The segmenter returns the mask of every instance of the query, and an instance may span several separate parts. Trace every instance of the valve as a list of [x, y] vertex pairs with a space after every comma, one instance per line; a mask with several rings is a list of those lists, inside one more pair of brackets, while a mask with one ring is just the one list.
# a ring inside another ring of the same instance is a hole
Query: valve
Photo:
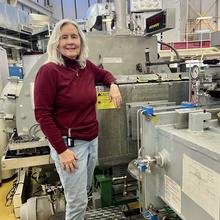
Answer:
[[143, 213], [143, 216], [149, 220], [159, 220], [158, 216], [154, 214], [154, 213], [149, 210], [145, 210]]
[[138, 159], [134, 161], [134, 165], [136, 165], [139, 169], [141, 173], [151, 173], [151, 168], [152, 164], [156, 162], [156, 159], [154, 158], [149, 157], [151, 156], [147, 156], [147, 157], [142, 159]]
[[154, 111], [153, 107], [149, 106], [147, 107], [143, 107], [143, 114], [146, 116], [154, 116]]

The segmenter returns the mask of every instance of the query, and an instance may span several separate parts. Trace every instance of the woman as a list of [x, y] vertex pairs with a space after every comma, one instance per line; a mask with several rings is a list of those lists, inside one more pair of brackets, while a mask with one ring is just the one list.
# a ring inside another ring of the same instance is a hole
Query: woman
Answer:
[[97, 158], [98, 137], [98, 123], [96, 117], [96, 91], [95, 87], [96, 83], [103, 83], [110, 88], [109, 96], [111, 101], [115, 104], [116, 107], [120, 107], [121, 101], [121, 97], [119, 89], [115, 83], [115, 78], [109, 72], [99, 68], [87, 59], [87, 46], [85, 36], [76, 23], [70, 20], [64, 19], [57, 23], [49, 40], [47, 49], [48, 55], [48, 62], [41, 67], [37, 74], [35, 81], [34, 95], [35, 107], [35, 116], [43, 132], [49, 141], [51, 150], [51, 156], [55, 162], [56, 168], [63, 186], [66, 202], [66, 220], [80, 220], [84, 219], [85, 212], [87, 205], [87, 192], [90, 188], [92, 183], [92, 177]]

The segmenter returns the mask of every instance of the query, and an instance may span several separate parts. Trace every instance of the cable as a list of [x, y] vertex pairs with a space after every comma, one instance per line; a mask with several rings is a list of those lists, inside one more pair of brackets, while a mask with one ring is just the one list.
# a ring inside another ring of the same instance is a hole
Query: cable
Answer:
[[36, 130], [39, 126], [39, 124], [36, 124], [32, 125], [29, 129], [29, 136], [31, 140], [36, 140], [37, 139], [36, 135], [40, 130], [41, 129]]
[[180, 58], [178, 51], [172, 46], [168, 44], [161, 41], [156, 41], [159, 43], [168, 47], [175, 52], [177, 60], [178, 60], [179, 62]]
[[40, 131], [42, 130], [38, 127], [41, 126], [39, 124], [35, 126], [33, 130], [33, 134], [35, 137], [36, 139], [36, 134]]
[[38, 193], [41, 192], [42, 192], [42, 187], [40, 185], [34, 193], [33, 191], [33, 196], [39, 196]]
[[6, 198], [5, 206], [7, 207], [11, 205], [13, 200], [13, 196], [15, 195], [17, 188], [19, 184], [25, 184], [22, 182], [18, 182], [16, 179], [13, 183], [13, 185], [9, 192], [7, 193]]

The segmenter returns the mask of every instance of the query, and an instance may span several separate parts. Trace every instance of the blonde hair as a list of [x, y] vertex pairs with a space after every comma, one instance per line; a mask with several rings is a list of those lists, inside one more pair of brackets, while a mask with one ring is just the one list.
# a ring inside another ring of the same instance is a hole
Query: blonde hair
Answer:
[[67, 19], [63, 19], [56, 23], [56, 24], [49, 39], [47, 47], [48, 59], [47, 61], [49, 62], [53, 62], [57, 64], [64, 65], [64, 61], [62, 57], [62, 56], [58, 50], [59, 42], [61, 35], [61, 28], [66, 24], [71, 24], [75, 26], [77, 30], [80, 37], [81, 45], [80, 54], [77, 59], [77, 62], [80, 64], [81, 68], [85, 68], [86, 64], [86, 60], [88, 57], [88, 48], [85, 36], [83, 32], [79, 27], [77, 23], [71, 20]]

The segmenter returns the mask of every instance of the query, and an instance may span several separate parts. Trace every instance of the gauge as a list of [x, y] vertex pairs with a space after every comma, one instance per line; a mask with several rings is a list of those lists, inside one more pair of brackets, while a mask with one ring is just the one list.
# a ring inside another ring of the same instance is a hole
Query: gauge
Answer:
[[198, 66], [193, 66], [192, 70], [191, 71], [191, 77], [194, 79], [198, 78], [200, 71]]

